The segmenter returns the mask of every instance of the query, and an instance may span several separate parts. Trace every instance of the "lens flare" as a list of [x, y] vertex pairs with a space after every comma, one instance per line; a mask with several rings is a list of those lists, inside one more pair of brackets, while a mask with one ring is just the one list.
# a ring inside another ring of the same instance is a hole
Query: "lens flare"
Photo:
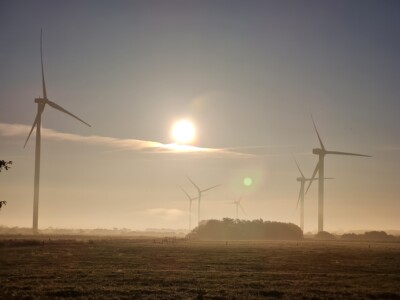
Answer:
[[250, 187], [253, 183], [253, 182], [252, 178], [248, 177], [246, 177], [243, 179], [243, 183], [246, 187]]

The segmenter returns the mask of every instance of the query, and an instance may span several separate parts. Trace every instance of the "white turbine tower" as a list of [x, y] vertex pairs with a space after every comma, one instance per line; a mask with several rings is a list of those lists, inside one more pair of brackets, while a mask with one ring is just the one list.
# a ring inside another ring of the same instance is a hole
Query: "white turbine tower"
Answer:
[[187, 197], [189, 201], [189, 232], [191, 229], [191, 225], [192, 209], [192, 203], [193, 201], [199, 199], [196, 197], [191, 197], [182, 187], [181, 189], [185, 194]]
[[[342, 155], [355, 156], [370, 157], [372, 156], [362, 154], [358, 154], [345, 152], [333, 151], [326, 150], [325, 146], [323, 144], [315, 124], [315, 123], [312, 117], [313, 124], [318, 137], [321, 148], [314, 148], [312, 153], [319, 156], [319, 160], [314, 171], [311, 179], [314, 180], [314, 179], [318, 171], [318, 232], [323, 231], [324, 227], [323, 217], [324, 209], [324, 161], [325, 155], [331, 154], [332, 155]], [[307, 192], [312, 182], [311, 180], [307, 188]]]
[[[293, 155], [293, 158], [299, 171], [302, 177], [298, 177], [297, 180], [300, 184], [300, 190], [296, 207], [296, 210], [300, 202], [300, 227], [304, 233], [304, 210], [305, 190], [305, 183], [309, 181], [311, 186], [311, 181], [317, 180], [316, 178], [312, 179], [310, 178], [306, 178], [301, 170], [299, 165], [297, 161]], [[323, 178], [326, 179], [334, 179], [332, 178]]]
[[242, 195], [241, 195], [238, 200], [236, 200], [232, 202], [228, 202], [228, 204], [234, 204], [236, 207], [236, 219], [239, 219], [239, 207], [245, 216], [246, 215], [246, 211], [245, 213], [243, 206], [241, 205]]
[[201, 201], [202, 193], [203, 193], [210, 190], [215, 188], [221, 185], [221, 184], [216, 185], [202, 190], [187, 176], [188, 180], [191, 182], [198, 192], [198, 225], [200, 224], [200, 213]]
[[35, 159], [34, 188], [33, 221], [33, 231], [37, 233], [38, 227], [38, 220], [39, 198], [39, 188], [40, 166], [40, 160], [41, 138], [41, 120], [42, 114], [47, 103], [51, 107], [71, 116], [85, 124], [90, 127], [90, 125], [57, 104], [49, 100], [47, 97], [44, 74], [43, 62], [42, 47], [42, 32], [41, 30], [40, 39], [40, 46], [41, 64], [42, 82], [43, 98], [37, 98], [33, 101], [37, 104], [37, 114], [29, 134], [25, 142], [24, 147], [25, 147], [35, 127], [36, 127], [36, 136]]

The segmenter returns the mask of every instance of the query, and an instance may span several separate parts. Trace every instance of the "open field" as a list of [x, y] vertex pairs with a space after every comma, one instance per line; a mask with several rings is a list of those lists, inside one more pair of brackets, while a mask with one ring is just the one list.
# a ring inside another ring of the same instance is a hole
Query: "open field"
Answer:
[[3, 236], [0, 240], [0, 299], [70, 298], [95, 299], [208, 299], [315, 298], [336, 299], [340, 298], [375, 299], [400, 299], [400, 243], [337, 242], [316, 242], [312, 241], [290, 242], [199, 242], [180, 240], [168, 243], [161, 243], [162, 239], [118, 239], [55, 237], [42, 236], [10, 241], [10, 237]]

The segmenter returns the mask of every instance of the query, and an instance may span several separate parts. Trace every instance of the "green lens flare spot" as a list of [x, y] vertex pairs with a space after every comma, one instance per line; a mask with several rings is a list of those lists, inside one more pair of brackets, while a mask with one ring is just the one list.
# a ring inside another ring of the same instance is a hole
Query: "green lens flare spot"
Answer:
[[248, 177], [245, 177], [243, 180], [243, 184], [248, 187], [250, 187], [253, 183], [253, 182], [252, 178]]

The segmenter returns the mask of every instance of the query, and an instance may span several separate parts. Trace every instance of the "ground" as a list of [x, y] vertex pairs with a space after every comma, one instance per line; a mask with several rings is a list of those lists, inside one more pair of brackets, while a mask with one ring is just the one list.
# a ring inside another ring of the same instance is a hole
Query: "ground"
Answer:
[[107, 299], [259, 299], [268, 298], [291, 299], [400, 299], [400, 243], [385, 243], [322, 241], [307, 241], [291, 242], [287, 241], [243, 242], [197, 242], [177, 239], [168, 241], [160, 239], [138, 239], [75, 237], [53, 237], [41, 236], [17, 239], [4, 236], [0, 238], [0, 299], [39, 299], [54, 298]]

